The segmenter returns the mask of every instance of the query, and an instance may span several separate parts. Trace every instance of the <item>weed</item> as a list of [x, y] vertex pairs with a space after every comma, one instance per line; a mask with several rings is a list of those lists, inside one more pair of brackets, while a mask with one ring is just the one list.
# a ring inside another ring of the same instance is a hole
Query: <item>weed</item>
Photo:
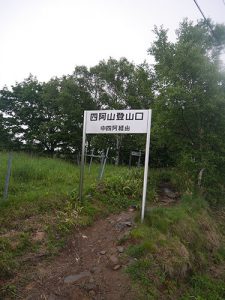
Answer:
[[216, 280], [206, 275], [196, 275], [190, 278], [190, 290], [182, 298], [182, 300], [195, 299], [201, 300], [205, 299], [210, 300], [221, 300], [225, 299], [225, 285], [224, 281], [220, 280]]
[[157, 292], [155, 288], [154, 287], [154, 282], [152, 282], [150, 277], [149, 276], [149, 269], [151, 268], [152, 264], [151, 260], [147, 259], [140, 259], [135, 262], [129, 266], [127, 267], [126, 271], [134, 281], [138, 281], [141, 286], [144, 287], [144, 292], [142, 287], [143, 296], [142, 294], [143, 299], [156, 299]]
[[152, 264], [150, 260], [146, 259], [142, 259], [135, 262], [129, 266], [127, 267], [127, 271], [131, 276], [133, 279], [137, 279], [141, 281], [144, 285], [148, 286], [149, 284], [148, 275], [148, 271], [150, 267]]
[[219, 264], [220, 263], [224, 262], [225, 260], [225, 249], [224, 245], [222, 245], [217, 249], [219, 250], [215, 253], [214, 257], [215, 263]]
[[32, 249], [33, 245], [30, 238], [30, 234], [28, 233], [22, 232], [24, 233], [21, 233], [18, 246], [16, 247], [17, 255], [18, 255], [25, 252], [25, 251], [30, 250]]
[[129, 247], [127, 251], [128, 255], [133, 256], [131, 257], [139, 258], [143, 256], [146, 253], [152, 250], [155, 250], [155, 245], [151, 242], [153, 241], [144, 241], [143, 243], [135, 245]]
[[13, 258], [13, 248], [8, 239], [6, 238], [0, 238], [0, 278], [10, 278], [13, 274], [14, 269], [16, 265], [16, 264]]
[[[140, 224], [132, 231], [130, 236], [132, 244], [128, 250], [128, 255], [135, 257], [137, 260], [133, 266], [129, 269], [132, 279], [143, 287], [146, 295], [155, 299], [159, 299], [163, 298], [170, 299], [176, 299], [185, 284], [193, 274], [199, 274], [200, 271], [207, 271], [210, 264], [213, 264], [224, 260], [224, 247], [222, 238], [217, 225], [210, 216], [208, 207], [204, 200], [200, 198], [186, 195], [177, 206], [169, 207], [159, 207], [151, 208], [146, 215], [145, 224]], [[191, 299], [191, 295], [198, 295], [194, 299], [225, 299], [220, 297], [223, 293], [223, 287], [219, 284], [218, 289], [209, 291], [210, 297], [204, 298], [202, 293], [195, 293], [196, 289], [188, 283], [186, 289], [191, 290], [186, 299]], [[153, 297], [151, 287], [155, 292]], [[143, 263], [147, 261], [152, 263], [150, 264]]]
[[98, 199], [107, 205], [108, 209], [112, 211], [117, 211], [121, 209], [125, 208], [132, 204], [138, 203], [141, 198], [142, 188], [142, 171], [130, 170], [125, 169], [121, 170], [120, 174], [116, 173], [108, 177], [102, 182], [96, 185], [92, 185], [89, 191], [93, 198], [97, 198]]
[[6, 284], [8, 285], [3, 286], [0, 290], [1, 295], [5, 297], [9, 296], [13, 298], [18, 299], [17, 289], [15, 285], [10, 284]]

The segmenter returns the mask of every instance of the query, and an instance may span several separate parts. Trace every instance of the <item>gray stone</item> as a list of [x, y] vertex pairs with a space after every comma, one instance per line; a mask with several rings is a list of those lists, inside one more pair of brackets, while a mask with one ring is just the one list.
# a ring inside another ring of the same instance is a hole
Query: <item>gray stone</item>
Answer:
[[125, 225], [129, 227], [133, 226], [132, 225], [132, 222], [125, 222]]
[[117, 265], [119, 263], [119, 259], [114, 255], [111, 255], [109, 258], [110, 262], [113, 266]]
[[135, 209], [131, 207], [127, 210], [130, 212], [136, 211], [135, 210]]
[[124, 229], [125, 225], [122, 223], [116, 223], [115, 226], [116, 229], [120, 231]]
[[101, 268], [97, 266], [93, 266], [95, 267], [91, 267], [93, 268], [89, 271], [92, 273], [99, 274], [101, 272]]
[[91, 275], [89, 271], [83, 271], [85, 272], [80, 272], [82, 273], [66, 276], [64, 279], [64, 283], [73, 283], [83, 278], [88, 277]]
[[137, 206], [135, 205], [131, 205], [128, 210], [129, 212], [133, 212], [133, 211], [137, 210]]
[[90, 283], [85, 284], [84, 288], [88, 291], [95, 290], [97, 289], [97, 285], [93, 282], [93, 283], [88, 282]]
[[124, 251], [124, 247], [120, 246], [118, 246], [117, 249], [119, 253], [123, 253]]
[[173, 198], [172, 199], [176, 198], [176, 194], [168, 188], [163, 188], [163, 192], [165, 195], [166, 196], [169, 198]]
[[102, 255], [105, 255], [106, 253], [106, 251], [102, 250], [104, 251], [100, 251], [101, 256]]
[[113, 268], [114, 271], [115, 269], [115, 271], [121, 268], [121, 265], [117, 264], [119, 265], [115, 265]]

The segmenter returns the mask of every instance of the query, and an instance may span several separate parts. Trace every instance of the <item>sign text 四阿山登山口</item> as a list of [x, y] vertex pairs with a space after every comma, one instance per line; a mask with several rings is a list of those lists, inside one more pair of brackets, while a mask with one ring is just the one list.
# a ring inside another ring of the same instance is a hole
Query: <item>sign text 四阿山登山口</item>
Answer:
[[148, 128], [147, 127], [149, 116], [149, 110], [105, 110], [103, 111], [86, 111], [86, 133], [89, 134], [114, 134], [143, 133], [147, 133]]

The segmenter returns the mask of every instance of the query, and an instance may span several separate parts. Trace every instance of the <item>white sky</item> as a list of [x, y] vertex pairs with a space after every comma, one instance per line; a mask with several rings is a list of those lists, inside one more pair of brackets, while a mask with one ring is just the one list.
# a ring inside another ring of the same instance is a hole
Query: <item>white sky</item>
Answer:
[[[163, 24], [165, 28], [169, 28], [170, 40], [175, 38], [174, 32], [184, 17], [195, 20], [202, 18], [193, 0], [63, 0], [0, 0], [0, 89], [5, 85], [9, 86], [21, 81], [31, 73], [37, 77], [39, 81], [45, 81], [54, 76], [59, 76], [73, 73], [75, 65], [85, 65], [89, 67], [97, 64], [101, 59], [107, 59], [111, 56], [117, 59], [124, 57], [138, 64], [146, 60], [151, 63], [151, 59], [147, 54], [147, 50], [150, 46], [154, 38], [152, 31], [154, 26]], [[225, 22], [225, 0], [198, 0], [198, 3], [207, 17], [209, 17], [215, 22], [221, 23]]]

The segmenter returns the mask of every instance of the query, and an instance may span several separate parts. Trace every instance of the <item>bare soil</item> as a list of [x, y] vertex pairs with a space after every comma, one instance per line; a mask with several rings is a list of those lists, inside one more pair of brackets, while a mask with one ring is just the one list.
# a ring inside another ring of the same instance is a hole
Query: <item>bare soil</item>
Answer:
[[48, 262], [44, 261], [37, 264], [30, 274], [27, 274], [27, 284], [20, 292], [18, 298], [30, 300], [42, 299], [57, 300], [69, 299], [78, 300], [86, 299], [107, 300], [117, 300], [121, 299], [126, 300], [139, 299], [137, 291], [132, 286], [129, 278], [125, 271], [125, 267], [132, 261], [125, 255], [126, 245], [121, 245], [121, 241], [125, 238], [134, 225], [134, 220], [135, 212], [130, 210], [116, 215], [112, 215], [105, 219], [96, 221], [91, 227], [76, 231], [70, 240], [66, 248], [53, 260]]

